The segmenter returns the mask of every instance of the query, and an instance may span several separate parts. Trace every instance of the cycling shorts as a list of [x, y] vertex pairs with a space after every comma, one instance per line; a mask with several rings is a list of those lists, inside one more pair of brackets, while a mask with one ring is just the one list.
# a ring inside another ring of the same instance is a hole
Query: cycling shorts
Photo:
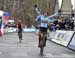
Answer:
[[47, 32], [47, 29], [49, 28], [42, 27], [38, 28], [40, 29], [40, 32]]

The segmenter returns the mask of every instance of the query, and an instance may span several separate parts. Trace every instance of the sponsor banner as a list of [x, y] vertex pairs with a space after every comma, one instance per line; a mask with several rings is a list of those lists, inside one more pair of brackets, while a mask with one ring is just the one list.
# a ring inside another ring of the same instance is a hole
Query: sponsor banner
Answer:
[[[22, 30], [24, 31], [22, 32], [35, 32], [37, 30], [34, 28], [27, 28]], [[7, 27], [6, 32], [16, 32], [18, 30], [15, 28], [8, 28]]]
[[36, 29], [34, 28], [26, 28], [28, 29], [23, 29], [23, 32], [36, 32]]
[[63, 45], [67, 47], [68, 44], [72, 37], [74, 33], [74, 31], [66, 31], [60, 30], [56, 30], [56, 32], [51, 32], [49, 35], [49, 39], [59, 44]]

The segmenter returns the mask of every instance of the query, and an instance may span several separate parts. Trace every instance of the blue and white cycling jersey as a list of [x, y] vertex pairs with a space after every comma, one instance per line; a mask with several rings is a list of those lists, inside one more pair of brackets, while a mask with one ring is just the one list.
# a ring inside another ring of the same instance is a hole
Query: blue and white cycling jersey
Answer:
[[[36, 21], [48, 21], [50, 19], [48, 17], [44, 17], [42, 14], [40, 17], [39, 15], [36, 19]], [[41, 22], [40, 25], [40, 27], [44, 27], [47, 28], [48, 26], [48, 24], [46, 23]]]
[[[36, 21], [47, 21], [52, 17], [58, 14], [58, 12], [50, 16], [44, 17], [46, 16], [42, 15], [38, 9], [39, 8], [35, 8], [36, 11], [38, 15], [36, 19]], [[48, 24], [46, 23], [41, 22], [40, 25], [40, 27], [44, 27], [47, 28], [48, 26]]]

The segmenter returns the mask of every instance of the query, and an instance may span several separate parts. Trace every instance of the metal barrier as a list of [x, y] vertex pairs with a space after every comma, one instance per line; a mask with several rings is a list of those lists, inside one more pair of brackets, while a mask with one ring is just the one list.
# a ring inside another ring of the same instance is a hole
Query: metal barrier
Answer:
[[49, 35], [48, 39], [58, 44], [71, 49], [75, 51], [75, 32], [73, 31], [68, 31], [60, 30], [56, 30], [56, 32], [50, 32]]

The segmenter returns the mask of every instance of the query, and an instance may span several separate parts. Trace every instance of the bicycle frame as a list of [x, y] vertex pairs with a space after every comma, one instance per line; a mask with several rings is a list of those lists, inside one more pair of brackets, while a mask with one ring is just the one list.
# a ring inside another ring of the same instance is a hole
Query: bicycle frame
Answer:
[[47, 38], [47, 33], [45, 32], [41, 32], [43, 33], [39, 33], [41, 34], [39, 35], [41, 40], [40, 43], [40, 55], [43, 56], [43, 52], [45, 45], [46, 47], [46, 42], [45, 38]]

